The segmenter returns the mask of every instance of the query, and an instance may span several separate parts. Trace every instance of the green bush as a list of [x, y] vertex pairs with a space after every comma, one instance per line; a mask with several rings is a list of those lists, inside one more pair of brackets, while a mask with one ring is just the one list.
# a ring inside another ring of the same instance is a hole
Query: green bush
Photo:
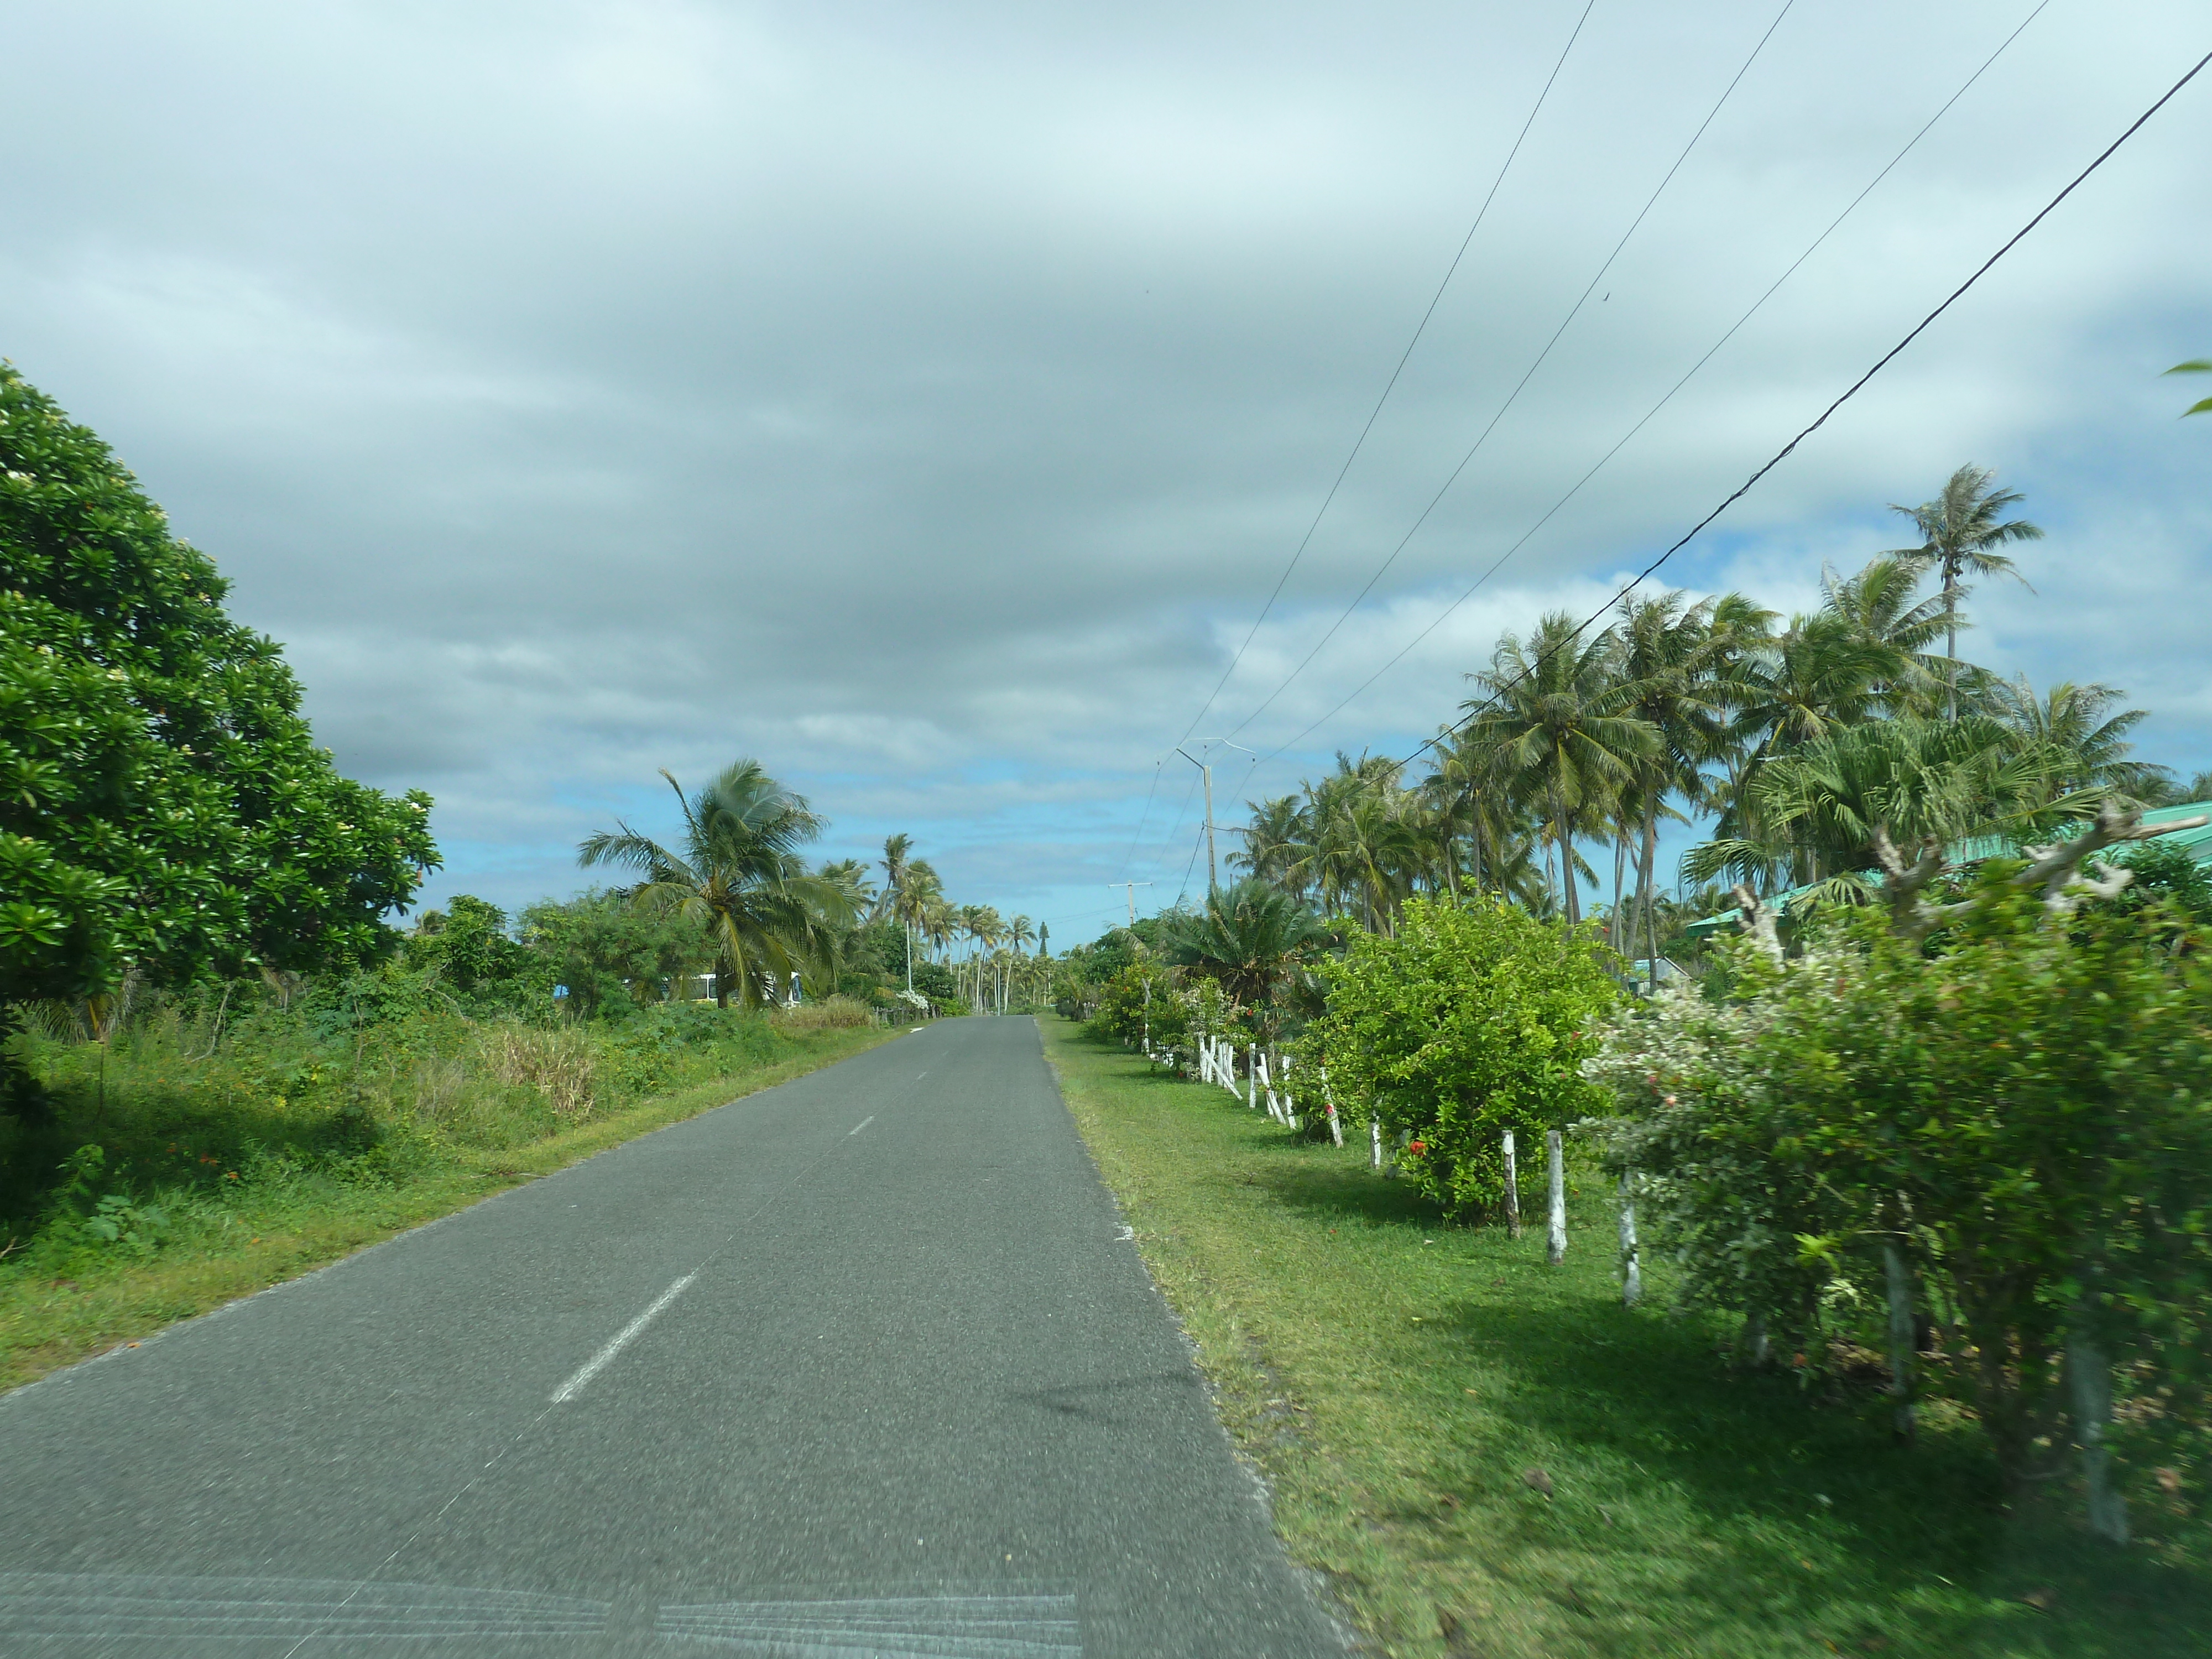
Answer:
[[1129, 961], [1097, 988], [1092, 1012], [1085, 1029], [1091, 1036], [1131, 1045], [1140, 1043], [1148, 1030], [1154, 1048], [1188, 1047], [1188, 1007], [1177, 996], [1173, 976], [1164, 966], [1148, 957]]
[[1580, 1073], [1583, 1060], [1595, 1052], [1603, 1017], [1621, 999], [1605, 951], [1585, 932], [1538, 920], [1498, 900], [1473, 899], [1462, 903], [1414, 898], [1407, 904], [1397, 937], [1356, 933], [1344, 957], [1321, 964], [1328, 1006], [1295, 1046], [1302, 1066], [1324, 1069], [1340, 1117], [1350, 1126], [1378, 1121], [1387, 1134], [1408, 1138], [1398, 1163], [1421, 1190], [1456, 1217], [1491, 1212], [1503, 1199], [1502, 1132], [1512, 1130], [1522, 1137], [1581, 1118], [1604, 1097]]
[[1976, 908], [1929, 948], [1890, 935], [1878, 915], [1859, 911], [1835, 919], [1798, 960], [1779, 964], [1736, 945], [1729, 1002], [1677, 992], [1615, 1024], [1591, 1073], [1607, 1085], [1622, 1115], [1601, 1128], [1613, 1166], [1641, 1176], [1647, 1228], [1681, 1265], [1684, 1299], [1759, 1317], [1816, 1366], [1827, 1339], [1867, 1333], [1881, 1291], [1885, 1248], [1901, 1253], [1920, 1316], [1936, 1325], [1954, 1360], [1935, 1376], [1971, 1403], [2009, 1479], [2024, 1483], [2049, 1474], [2066, 1449], [2060, 1358], [2069, 1342], [2117, 1363], [2127, 1424], [2195, 1425], [2168, 1455], [2203, 1460], [2212, 1304], [2212, 987], [2193, 957], [2169, 948], [2178, 916], [2167, 903], [2130, 912], [2095, 904], [2057, 918], [1994, 863], [1975, 887]]

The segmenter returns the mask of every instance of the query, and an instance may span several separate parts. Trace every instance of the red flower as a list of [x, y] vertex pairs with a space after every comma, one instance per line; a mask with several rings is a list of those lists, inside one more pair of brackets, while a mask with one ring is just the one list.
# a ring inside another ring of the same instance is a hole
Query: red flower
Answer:
[[1425, 1144], [1424, 1140], [1415, 1139], [1409, 1143], [1408, 1151], [1415, 1154], [1420, 1154], [1425, 1152]]

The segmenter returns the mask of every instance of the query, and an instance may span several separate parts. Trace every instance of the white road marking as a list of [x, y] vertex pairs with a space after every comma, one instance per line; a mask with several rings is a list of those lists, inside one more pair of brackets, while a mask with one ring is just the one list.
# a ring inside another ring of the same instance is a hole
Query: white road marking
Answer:
[[696, 1273], [678, 1279], [558, 1389], [550, 1397], [552, 1404], [564, 1403], [574, 1396], [694, 1280]]
[[1120, 1228], [1116, 1237], [1117, 1242], [1133, 1241], [1134, 1234], [1133, 1226], [1125, 1225]]
[[875, 1120], [872, 1114], [868, 1118], [865, 1119], [852, 1130], [848, 1132], [848, 1138], [856, 1135]]

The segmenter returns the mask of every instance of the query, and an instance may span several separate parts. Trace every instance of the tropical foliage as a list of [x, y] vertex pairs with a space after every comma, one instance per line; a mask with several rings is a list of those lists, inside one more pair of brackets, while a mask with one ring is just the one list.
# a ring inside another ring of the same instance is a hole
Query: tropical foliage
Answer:
[[370, 963], [395, 944], [382, 918], [404, 908], [438, 855], [428, 830], [428, 796], [388, 797], [339, 775], [300, 714], [300, 690], [273, 642], [231, 620], [222, 607], [228, 586], [206, 556], [181, 540], [104, 443], [0, 363], [0, 1005], [112, 997], [125, 983], [179, 985], [248, 971], [299, 972]]

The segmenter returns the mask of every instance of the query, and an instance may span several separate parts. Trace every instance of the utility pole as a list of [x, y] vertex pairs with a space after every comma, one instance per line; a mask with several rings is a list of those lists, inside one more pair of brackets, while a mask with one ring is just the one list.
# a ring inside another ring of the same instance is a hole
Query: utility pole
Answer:
[[1153, 885], [1152, 882], [1135, 882], [1106, 883], [1109, 888], [1119, 885], [1127, 890], [1129, 926], [1133, 930], [1135, 919], [1133, 903], [1133, 891], [1136, 887]]
[[[1218, 890], [1215, 840], [1216, 825], [1214, 818], [1210, 763], [1200, 762], [1179, 747], [1175, 751], [1200, 768], [1203, 777], [1205, 797], [1205, 826], [1209, 870], [1208, 894]], [[1208, 741], [1223, 741], [1227, 747], [1241, 750], [1249, 754], [1255, 752], [1220, 738]]]

